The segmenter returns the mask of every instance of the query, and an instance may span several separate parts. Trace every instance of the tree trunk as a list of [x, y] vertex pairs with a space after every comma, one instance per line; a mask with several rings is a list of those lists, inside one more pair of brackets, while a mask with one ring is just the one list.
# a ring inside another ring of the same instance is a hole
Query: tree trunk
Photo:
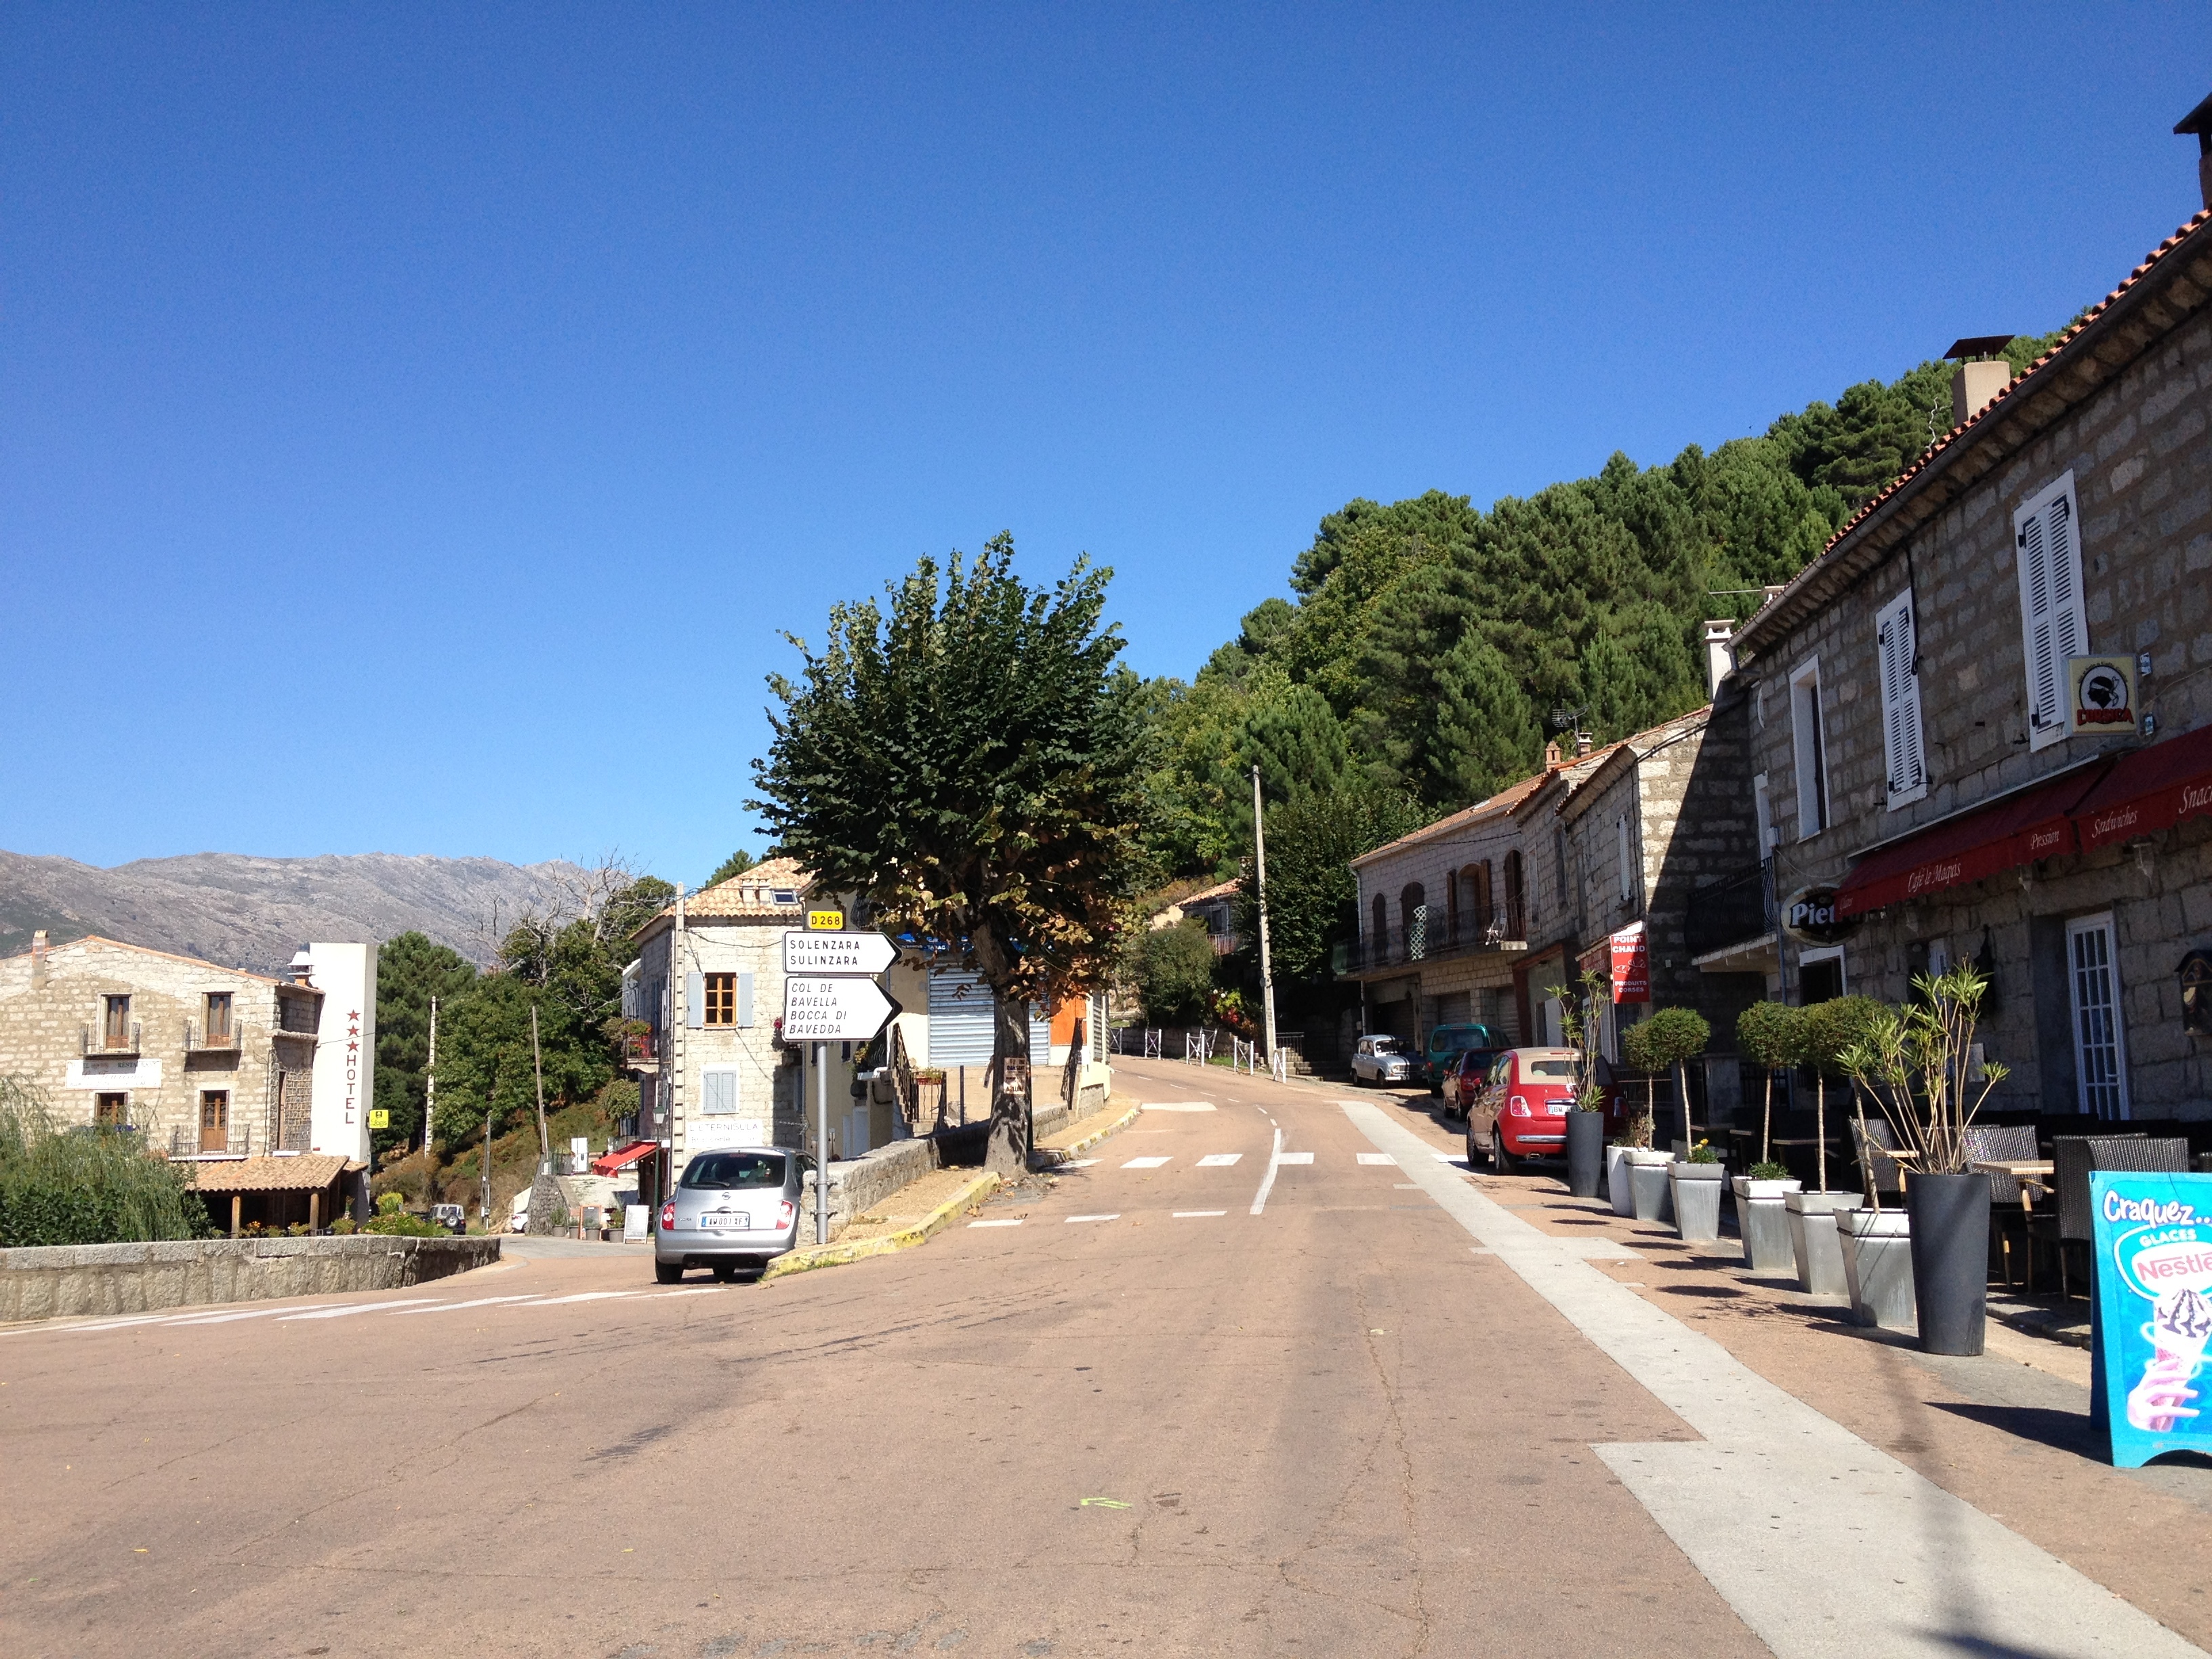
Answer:
[[1000, 1175], [1018, 1176], [1027, 1172], [1030, 1133], [1030, 1074], [1029, 1007], [1025, 1000], [1009, 1000], [1002, 992], [994, 989], [994, 1035], [991, 1113], [985, 1167]]

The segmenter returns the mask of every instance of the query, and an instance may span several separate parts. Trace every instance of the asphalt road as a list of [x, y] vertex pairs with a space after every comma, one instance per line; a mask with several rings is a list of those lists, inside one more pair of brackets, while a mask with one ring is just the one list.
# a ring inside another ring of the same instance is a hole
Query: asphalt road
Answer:
[[[1119, 1068], [1122, 1092], [1212, 1110], [1149, 1110], [1050, 1188], [996, 1205], [915, 1251], [764, 1285], [659, 1291], [640, 1252], [539, 1255], [408, 1291], [0, 1334], [0, 1453], [8, 1473], [0, 1650], [12, 1656], [881, 1654], [1759, 1655], [1769, 1647], [1594, 1443], [1700, 1443], [1695, 1430], [1443, 1206], [1451, 1166], [1392, 1161], [1332, 1094], [1155, 1064]], [[1410, 1113], [1391, 1113], [1437, 1154], [1451, 1141]]]

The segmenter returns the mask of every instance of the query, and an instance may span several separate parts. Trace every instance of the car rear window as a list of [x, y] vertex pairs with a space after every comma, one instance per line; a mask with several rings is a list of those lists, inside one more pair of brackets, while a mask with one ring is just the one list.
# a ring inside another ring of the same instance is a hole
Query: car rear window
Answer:
[[786, 1179], [787, 1160], [783, 1154], [756, 1152], [706, 1152], [695, 1157], [686, 1167], [680, 1183], [685, 1188], [717, 1190], [781, 1188]]
[[1440, 1026], [1432, 1032], [1430, 1040], [1431, 1051], [1435, 1053], [1472, 1048], [1495, 1048], [1498, 1044], [1487, 1027], [1479, 1024]]
[[1575, 1072], [1575, 1063], [1570, 1060], [1553, 1058], [1541, 1058], [1523, 1061], [1523, 1069], [1528, 1077], [1540, 1079], [1557, 1079], [1571, 1080]]
[[1376, 1036], [1370, 1039], [1370, 1052], [1380, 1054], [1398, 1052], [1399, 1040], [1394, 1036]]

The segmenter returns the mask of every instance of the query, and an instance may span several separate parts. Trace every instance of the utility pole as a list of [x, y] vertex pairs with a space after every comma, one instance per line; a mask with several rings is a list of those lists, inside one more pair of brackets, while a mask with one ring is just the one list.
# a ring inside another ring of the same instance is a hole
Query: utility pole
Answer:
[[1260, 768], [1255, 763], [1252, 771], [1255, 846], [1255, 866], [1259, 940], [1260, 968], [1262, 981], [1264, 1042], [1273, 1071], [1276, 1049], [1276, 1026], [1267, 904], [1264, 841]]
[[481, 1158], [480, 1222], [486, 1231], [489, 1231], [489, 1213], [493, 1121], [490, 1110], [488, 1105]]
[[543, 1099], [542, 1062], [540, 1055], [538, 1012], [537, 1005], [533, 1001], [532, 1008], [532, 1049], [538, 1123], [541, 1145], [540, 1175], [551, 1174], [549, 1134]]
[[437, 998], [434, 995], [430, 1001], [430, 1015], [428, 1066], [426, 1073], [426, 1103], [423, 1151], [427, 1163], [431, 1149], [433, 1121], [434, 1115], [434, 1101], [437, 1022]]

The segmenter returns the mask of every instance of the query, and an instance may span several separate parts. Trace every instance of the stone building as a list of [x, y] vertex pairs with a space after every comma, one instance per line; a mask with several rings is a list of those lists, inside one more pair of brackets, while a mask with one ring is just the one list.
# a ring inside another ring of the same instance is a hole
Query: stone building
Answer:
[[308, 977], [284, 981], [91, 935], [52, 948], [41, 931], [29, 951], [0, 961], [0, 1074], [19, 1077], [40, 1091], [60, 1123], [125, 1125], [145, 1137], [148, 1146], [179, 1157], [322, 1152], [349, 1159], [366, 1158], [366, 1111], [348, 1125], [341, 1100], [320, 1097], [315, 1086], [319, 1038], [343, 1042], [343, 1030], [323, 1036], [325, 994]]
[[[2011, 1068], [1994, 1106], [2106, 1118], [2212, 1116], [2212, 1003], [2198, 1012], [2195, 980], [2212, 971], [2212, 211], [2197, 216], [2016, 381], [2001, 362], [1962, 362], [1954, 388], [1955, 427], [1747, 623], [1735, 644], [1747, 709], [1752, 789], [1779, 922], [1741, 914], [1734, 940], [1705, 939], [1709, 963], [1758, 967], [1793, 1002], [1856, 991], [1900, 1002], [1913, 975], [1972, 959], [1994, 980], [1984, 1051]], [[1961, 358], [1993, 356], [2002, 339], [1960, 342]]]

